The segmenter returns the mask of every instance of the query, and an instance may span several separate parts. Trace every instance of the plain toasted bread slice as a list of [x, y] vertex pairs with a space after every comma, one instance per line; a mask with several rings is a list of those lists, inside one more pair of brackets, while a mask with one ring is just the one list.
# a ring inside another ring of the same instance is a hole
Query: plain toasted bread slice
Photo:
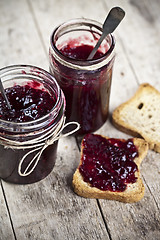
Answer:
[[131, 99], [126, 102], [122, 104], [113, 111], [112, 117], [112, 121], [115, 126], [116, 127], [120, 130], [126, 133], [136, 137], [141, 137], [145, 139], [149, 144], [149, 148], [157, 152], [160, 152], [160, 92], [150, 85], [146, 83], [145, 84], [141, 84], [139, 88], [135, 94]]
[[83, 148], [83, 142], [82, 140], [81, 149], [81, 158], [80, 163], [73, 176], [73, 180], [72, 183], [74, 191], [80, 196], [87, 198], [106, 199], [111, 200], [115, 200], [123, 202], [127, 202], [129, 203], [136, 202], [143, 198], [144, 194], [144, 189], [145, 191], [144, 185], [141, 178], [140, 177], [140, 172], [139, 168], [142, 161], [146, 155], [148, 150], [148, 143], [142, 139], [137, 138], [133, 138], [133, 142], [136, 147], [137, 147], [139, 156], [138, 157], [134, 159], [134, 161], [137, 165], [137, 171], [134, 173], [137, 178], [136, 182], [134, 183], [127, 184], [127, 188], [122, 192], [116, 192], [107, 190], [105, 191], [99, 189], [95, 187], [93, 187], [88, 183], [83, 180], [83, 176], [81, 174], [79, 170], [79, 166], [82, 164]]

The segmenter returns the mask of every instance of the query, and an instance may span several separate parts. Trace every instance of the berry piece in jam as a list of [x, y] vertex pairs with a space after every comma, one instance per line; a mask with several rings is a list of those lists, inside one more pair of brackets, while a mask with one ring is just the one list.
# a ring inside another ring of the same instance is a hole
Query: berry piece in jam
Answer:
[[107, 190], [112, 191], [123, 192], [127, 188], [127, 184], [136, 182], [135, 172], [137, 171], [137, 166], [134, 160], [138, 155], [138, 150], [134, 144], [132, 139], [124, 140], [115, 139], [111, 138], [112, 139], [107, 139], [99, 135], [87, 134], [83, 140], [82, 146], [83, 150], [82, 155], [82, 163], [79, 168], [80, 173], [83, 177], [84, 181], [89, 183], [93, 187], [99, 188], [101, 190]]
[[21, 86], [17, 85], [6, 89], [5, 91], [8, 99], [11, 105], [12, 109], [13, 110], [9, 111], [3, 98], [1, 94], [0, 95], [0, 119], [7, 120], [5, 121], [22, 122], [26, 122], [35, 120], [49, 113], [54, 106], [57, 100], [46, 91], [42, 89], [37, 88], [28, 84], [29, 85], [25, 84], [27, 85]]

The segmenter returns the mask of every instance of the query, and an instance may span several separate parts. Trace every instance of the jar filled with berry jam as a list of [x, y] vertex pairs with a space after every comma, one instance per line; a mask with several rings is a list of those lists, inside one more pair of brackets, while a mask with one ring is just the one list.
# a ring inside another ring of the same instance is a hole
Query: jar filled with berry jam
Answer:
[[8, 108], [1, 94], [0, 95], [0, 178], [8, 182], [22, 184], [34, 183], [46, 177], [52, 170], [54, 166], [56, 158], [58, 140], [57, 139], [64, 124], [65, 98], [61, 89], [52, 75], [44, 70], [36, 67], [25, 65], [14, 65], [16, 66], [11, 66], [0, 69], [0, 77], [5, 90], [6, 95], [11, 106], [11, 109]]
[[104, 124], [108, 117], [108, 113], [112, 73], [113, 66], [115, 55], [114, 53], [115, 43], [114, 37], [110, 34], [105, 38], [98, 50], [93, 59], [87, 60], [89, 55], [96, 44], [102, 33], [102, 24], [92, 20], [86, 19], [75, 19], [64, 23], [56, 28], [51, 35], [49, 53], [50, 71], [54, 76], [65, 94], [66, 102], [66, 115], [67, 121], [77, 121], [81, 127], [77, 134], [78, 135], [83, 135], [87, 133], [93, 132], [100, 128]]

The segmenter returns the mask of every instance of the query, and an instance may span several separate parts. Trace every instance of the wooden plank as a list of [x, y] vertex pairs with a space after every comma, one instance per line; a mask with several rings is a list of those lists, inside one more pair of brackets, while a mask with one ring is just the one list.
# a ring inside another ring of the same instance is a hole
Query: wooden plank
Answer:
[[[105, 228], [96, 200], [82, 199], [75, 195], [71, 188], [71, 178], [77, 164], [76, 159], [79, 161], [79, 153], [74, 138], [71, 139], [61, 140], [57, 162], [53, 173], [44, 180], [36, 184], [24, 186], [14, 185], [3, 182], [3, 187], [5, 192], [8, 205], [16, 236], [17, 239], [101, 239], [108, 239], [108, 234]], [[6, 57], [1, 60], [1, 66], [20, 62], [25, 60], [28, 63], [40, 66], [41, 64], [45, 68], [46, 64], [48, 67], [48, 62], [44, 53], [43, 44], [41, 37], [43, 29], [38, 28], [38, 19], [36, 20], [30, 3], [25, 1], [19, 1], [15, 2], [10, 0], [7, 4], [3, 3], [1, 10], [3, 14], [1, 16], [6, 28], [1, 30], [3, 33], [2, 45], [0, 53], [6, 56], [13, 53], [9, 59]], [[10, 15], [5, 18], [6, 11]], [[38, 0], [36, 7], [41, 5]], [[50, 15], [52, 16], [52, 10], [50, 10]], [[44, 23], [41, 27], [45, 28]], [[15, 47], [15, 41], [17, 44]]]
[[[100, 204], [103, 212], [105, 221], [107, 225], [112, 239], [116, 240], [121, 239], [137, 239], [144, 240], [151, 239], [155, 240], [160, 238], [160, 218], [159, 214], [160, 208], [159, 209], [160, 200], [159, 196], [160, 192], [159, 181], [160, 183], [160, 169], [159, 154], [149, 151], [147, 157], [143, 161], [141, 167], [141, 172], [144, 184], [145, 184], [145, 194], [143, 199], [139, 202], [132, 204], [121, 203], [117, 202], [104, 200], [100, 200]], [[130, 136], [114, 130], [111, 124], [109, 123], [97, 132], [106, 135], [110, 135], [110, 137], [128, 138], [132, 136]]]
[[157, 207], [154, 203], [154, 202], [152, 197], [146, 188], [146, 194], [144, 199], [137, 203], [133, 204], [126, 204], [110, 201], [108, 201], [100, 200], [100, 203], [103, 209], [104, 214], [108, 228], [111, 234], [111, 238], [115, 240], [120, 239], [134, 239], [147, 240], [149, 239], [154, 240], [158, 240], [160, 237], [160, 224], [159, 211], [157, 211]]
[[75, 141], [73, 137], [65, 139], [61, 139], [58, 148], [58, 155], [55, 167], [52, 173], [44, 180], [31, 185], [13, 185], [3, 182], [7, 200], [13, 221], [17, 239], [43, 239], [47, 240], [52, 239], [92, 239], [109, 239], [99, 210], [95, 199], [93, 200], [81, 198], [74, 193], [71, 186], [72, 176], [79, 161], [80, 155]]
[[[145, 59], [147, 54], [147, 56], [151, 55], [151, 46], [156, 46], [157, 38], [154, 33], [152, 40], [145, 37], [144, 47], [142, 47], [143, 37], [149, 35], [155, 31], [154, 25], [150, 25], [139, 13], [139, 10], [135, 9], [128, 1], [114, 1], [115, 5], [119, 5], [126, 9], [127, 14], [126, 18], [121, 27], [121, 29], [117, 30], [117, 42], [120, 42], [118, 49], [119, 60], [115, 66], [115, 70], [113, 80], [113, 85], [116, 85], [112, 88], [111, 103], [111, 111], [118, 102], [120, 103], [126, 100], [134, 94], [136, 83], [148, 82], [159, 88], [157, 85], [158, 81], [157, 76], [159, 75], [159, 71], [153, 72], [152, 68], [152, 79], [148, 71], [151, 71], [151, 68], [159, 65], [159, 56], [155, 55], [152, 66], [148, 65], [150, 58]], [[160, 167], [160, 163], [159, 159], [160, 155], [152, 151], [149, 151], [147, 156], [142, 163], [141, 170], [146, 189], [144, 199], [137, 203], [133, 204], [126, 204], [110, 201], [100, 200], [100, 204], [112, 239], [160, 239], [160, 226], [159, 209], [160, 200], [159, 196], [160, 186], [159, 188], [160, 176], [159, 172]], [[113, 127], [109, 121], [102, 129], [98, 131], [99, 133], [113, 137], [127, 138], [131, 136], [124, 134], [113, 128]], [[124, 77], [127, 71], [124, 71], [124, 75], [118, 76], [117, 68], [122, 68], [122, 66], [129, 71], [128, 80]], [[108, 7], [110, 8], [113, 4], [113, 3], [106, 1]], [[159, 51], [159, 46], [153, 50], [154, 52]], [[134, 79], [134, 81], [130, 81], [131, 75]], [[124, 61], [125, 57], [128, 62]], [[138, 4], [142, 4], [141, 0]], [[130, 88], [130, 92], [128, 92], [128, 88]], [[119, 230], [117, 236], [117, 229]], [[142, 57], [139, 57], [140, 53]], [[121, 84], [123, 80], [123, 85]]]
[[29, 4], [34, 16], [35, 16], [35, 21], [36, 23], [43, 40], [43, 42], [46, 48], [47, 54], [48, 52], [50, 38], [50, 36], [54, 29], [56, 27], [60, 24], [70, 19], [75, 18], [80, 18], [82, 17], [94, 19], [98, 21], [103, 22], [106, 16], [106, 12], [103, 5], [103, 1], [98, 1], [94, 0], [90, 1], [81, 0], [75, 1], [76, 0], [71, 0], [67, 2], [64, 0], [59, 1], [55, 0], [49, 0], [45, 1], [41, 0], [28, 0]]
[[112, 5], [117, 5], [123, 8], [126, 12], [126, 16], [121, 25], [116, 32], [117, 36], [123, 47], [123, 51], [125, 52], [131, 67], [132, 68], [136, 78], [139, 83], [147, 82], [155, 86], [160, 90], [159, 80], [160, 78], [160, 73], [159, 69], [160, 63], [160, 58], [159, 54], [160, 50], [160, 43], [159, 45], [160, 33], [159, 23], [157, 15], [159, 15], [160, 7], [159, 1], [145, 0], [140, 1], [136, 0], [125, 1], [121, 0], [110, 1], [104, 0], [108, 9], [114, 6]]
[[[59, 146], [59, 154], [55, 169], [52, 174], [43, 181], [33, 185], [23, 186], [16, 186], [3, 182], [3, 184], [16, 233], [17, 239], [108, 239], [108, 235], [105, 229], [95, 200], [83, 199], [77, 196], [72, 192], [71, 185], [71, 181], [72, 175], [79, 161], [79, 153], [73, 139], [65, 139]], [[44, 52], [48, 54], [49, 36], [55, 26], [69, 18], [77, 17], [81, 16], [103, 21], [106, 10], [101, 1], [76, 1], [72, 0], [68, 2], [64, 1], [42, 1], [37, 0], [31, 1], [0, 1], [0, 24], [0, 33], [3, 38], [0, 37], [0, 54], [5, 57], [0, 59], [0, 66], [21, 62], [34, 64], [42, 67], [48, 69], [48, 61]], [[113, 4], [124, 6], [127, 11], [127, 15], [123, 23], [118, 29], [116, 33], [117, 41], [117, 56], [112, 86], [111, 103], [111, 111], [119, 104], [123, 101], [127, 100], [137, 88], [137, 83], [147, 81], [158, 87], [159, 67], [159, 60], [157, 43], [159, 43], [159, 38], [157, 34], [158, 25], [158, 21], [154, 19], [154, 23], [149, 24], [148, 18], [153, 18], [153, 12], [150, 12], [144, 1], [139, 1], [140, 7], [135, 6], [135, 2], [138, 6], [138, 1], [132, 1], [132, 5], [127, 1], [118, 0], [113, 2], [106, 1], [109, 7]], [[100, 200], [100, 203], [109, 232], [112, 239], [138, 239], [159, 239], [159, 168], [159, 155], [150, 151], [141, 168], [146, 187], [146, 191], [144, 199], [140, 202], [135, 204], [123, 204], [116, 202]], [[114, 129], [109, 121], [99, 132], [110, 136], [129, 137]], [[158, 1], [154, 1], [154, 4], [150, 4], [152, 9], [158, 13]], [[152, 53], [154, 57], [151, 65], [151, 54], [150, 49], [154, 46]], [[147, 13], [142, 14], [144, 3], [145, 5], [145, 12], [149, 11], [149, 17]], [[153, 168], [150, 170], [151, 163]]]
[[154, 151], [149, 151], [147, 156], [145, 160], [145, 161], [142, 162], [142, 171], [144, 179], [145, 182], [150, 192], [150, 193], [154, 199], [157, 206], [158, 211], [160, 211], [160, 175], [160, 154], [158, 153], [152, 152]]
[[[114, 202], [110, 201], [100, 200], [100, 204], [104, 215], [105, 220], [111, 235], [111, 239], [148, 239], [148, 235], [150, 239], [158, 239], [160, 232], [159, 204], [160, 203], [159, 194], [159, 188], [160, 176], [159, 172], [160, 166], [159, 158], [160, 154], [157, 154], [151, 151], [149, 151], [147, 158], [143, 162], [141, 168], [146, 189], [145, 196], [143, 200], [138, 203], [134, 204], [126, 204]], [[120, 77], [120, 73], [118, 77], [118, 71], [116, 71], [117, 68], [121, 68], [115, 64], [115, 72], [114, 73], [112, 93], [111, 100], [111, 110], [121, 101], [125, 100], [133, 94], [132, 91], [136, 88], [137, 84], [136, 81], [130, 81], [129, 87], [128, 84], [128, 77], [125, 78], [125, 74]], [[130, 136], [119, 131], [113, 127], [109, 120], [97, 133], [105, 135], [111, 137], [128, 139]], [[129, 79], [134, 78], [134, 75], [129, 67], [129, 64], [125, 61], [125, 57], [121, 50], [120, 46], [117, 54], [118, 54], [123, 63], [126, 68], [129, 75]], [[123, 81], [123, 85], [117, 83]], [[119, 231], [117, 236], [117, 228]], [[128, 91], [127, 85], [129, 89]], [[118, 88], [115, 87], [118, 86]]]
[[28, 5], [26, 0], [21, 1], [21, 0], [9, 0], [5, 1], [0, 1], [0, 57], [1, 55], [0, 62], [0, 68], [4, 67], [8, 65], [19, 64], [29, 64], [41, 67], [47, 70], [48, 68], [48, 61], [47, 57], [44, 53], [43, 44], [42, 46], [41, 41], [31, 13]]
[[1, 186], [0, 188], [0, 207], [1, 205], [0, 210], [0, 238], [1, 240], [8, 239], [13, 240], [14, 238], [15, 240], [14, 235], [11, 224], [10, 219], [8, 212], [8, 211], [4, 197], [3, 192]]
[[[126, 23], [125, 21], [123, 32], [128, 31], [131, 26], [133, 26], [132, 29], [136, 31], [136, 32], [140, 34], [140, 31], [145, 34], [149, 34], [151, 30], [152, 31], [156, 31], [157, 27], [157, 20], [153, 15], [153, 9], [156, 13], [160, 7], [160, 4], [156, 1], [155, 0], [153, 6], [150, 1], [147, 2], [151, 4], [146, 4], [145, 2], [131, 1], [130, 5], [129, 2], [125, 1], [126, 2], [121, 1], [117, 1], [117, 3], [119, 2], [120, 6], [127, 10]], [[135, 54], [139, 54], [140, 51], [142, 55], [142, 56], [146, 58], [146, 54], [145, 50], [150, 50], [150, 54], [152, 54], [152, 50], [151, 50], [150, 46], [155, 46], [154, 47], [155, 51], [159, 52], [159, 45], [156, 44], [159, 39], [159, 32], [157, 32], [157, 35], [152, 35], [152, 45], [151, 45], [150, 41], [151, 40], [147, 38], [145, 41], [146, 49], [142, 48], [137, 43], [137, 48], [135, 48]], [[153, 83], [150, 82], [150, 78], [148, 74], [143, 82], [139, 75], [137, 78], [135, 75], [135, 79], [138, 83], [145, 82], [149, 82], [158, 89], [159, 89], [158, 79], [153, 75], [152, 82]], [[153, 152], [152, 151], [151, 158], [155, 160], [154, 161], [157, 164], [156, 169], [160, 169], [160, 166], [159, 161], [156, 160], [157, 158], [157, 154]], [[159, 186], [157, 182], [156, 188], [151, 186], [150, 185], [150, 189], [158, 189], [153, 192], [153, 195], [158, 196], [157, 191], [159, 192]], [[159, 54], [154, 56], [154, 60], [156, 65], [159, 65], [160, 61], [160, 59]], [[134, 12], [135, 19], [134, 24], [133, 23], [129, 27], [127, 23], [133, 21], [132, 17], [131, 12]], [[131, 69], [134, 75], [137, 69], [137, 65], [133, 65]], [[128, 98], [130, 97], [127, 90], [123, 91], [123, 88], [122, 90], [127, 99]], [[132, 85], [132, 82], [128, 82], [131, 84], [128, 84], [130, 87], [135, 93], [135, 86]], [[132, 39], [132, 44], [136, 44], [137, 41], [136, 36], [134, 37]], [[156, 174], [156, 179], [159, 180], [160, 178], [158, 171], [155, 170]], [[128, 59], [128, 54], [126, 53], [130, 47], [129, 45], [130, 44], [126, 45], [126, 49], [127, 49], [125, 53]], [[127, 42], [131, 42], [130, 35], [127, 35]], [[118, 31], [118, 36], [122, 37], [121, 31]], [[143, 69], [139, 69], [139, 72], [143, 72]], [[155, 74], [159, 74], [159, 69], [158, 71], [157, 70]], [[155, 184], [155, 183], [152, 179], [152, 184], [156, 185]], [[115, 96], [119, 96], [118, 91]], [[146, 174], [146, 178], [148, 176], [149, 172]], [[121, 92], [120, 88], [122, 87], [120, 85], [119, 92]], [[154, 169], [152, 172], [153, 176], [154, 174]], [[107, 1], [107, 6], [110, 5]], [[148, 6], [152, 6], [152, 8], [150, 7]], [[155, 10], [156, 8], [157, 6], [157, 10]], [[144, 51], [140, 50], [143, 49]], [[132, 58], [132, 56], [129, 57]], [[116, 83], [115, 86], [117, 86]], [[135, 9], [136, 6], [136, 11]], [[126, 62], [125, 65], [126, 67]], [[127, 81], [126, 84], [127, 85]]]
[[[14, 64], [31, 64], [41, 66], [39, 67], [45, 66], [45, 62], [47, 63], [45, 54], [43, 49], [37, 32], [31, 15], [29, 12], [28, 6], [26, 1], [21, 1], [17, 0], [17, 1], [10, 0], [8, 1], [0, 1], [0, 57], [1, 55], [0, 62], [0, 67], [3, 67], [7, 65]], [[0, 200], [1, 204], [0, 217], [0, 239], [4, 240], [7, 239], [15, 239], [13, 231], [11, 225], [9, 214], [2, 191], [0, 186]], [[15, 197], [12, 195], [11, 200]], [[32, 37], [34, 32], [34, 38]], [[26, 18], [28, 20], [26, 23]]]

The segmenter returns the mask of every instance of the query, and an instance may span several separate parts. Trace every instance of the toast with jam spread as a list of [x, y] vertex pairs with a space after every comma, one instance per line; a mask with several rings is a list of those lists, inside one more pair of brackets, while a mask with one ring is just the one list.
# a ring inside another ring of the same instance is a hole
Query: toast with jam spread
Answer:
[[72, 183], [74, 191], [79, 195], [86, 198], [90, 198], [105, 199], [114, 200], [131, 203], [139, 201], [144, 195], [144, 185], [140, 176], [140, 172], [139, 168], [142, 161], [146, 155], [148, 150], [148, 144], [145, 140], [137, 138], [127, 139], [129, 140], [109, 138], [100, 135], [94, 134], [87, 134], [83, 139], [81, 145], [81, 158], [80, 163], [74, 174]]
[[140, 85], [139, 88], [133, 97], [126, 102], [117, 107], [113, 112], [112, 117], [112, 121], [114, 126], [120, 130], [135, 137], [141, 137], [145, 139], [148, 143], [150, 149], [160, 153], [160, 119], [159, 121], [160, 115], [160, 92], [150, 85], [146, 83]]

